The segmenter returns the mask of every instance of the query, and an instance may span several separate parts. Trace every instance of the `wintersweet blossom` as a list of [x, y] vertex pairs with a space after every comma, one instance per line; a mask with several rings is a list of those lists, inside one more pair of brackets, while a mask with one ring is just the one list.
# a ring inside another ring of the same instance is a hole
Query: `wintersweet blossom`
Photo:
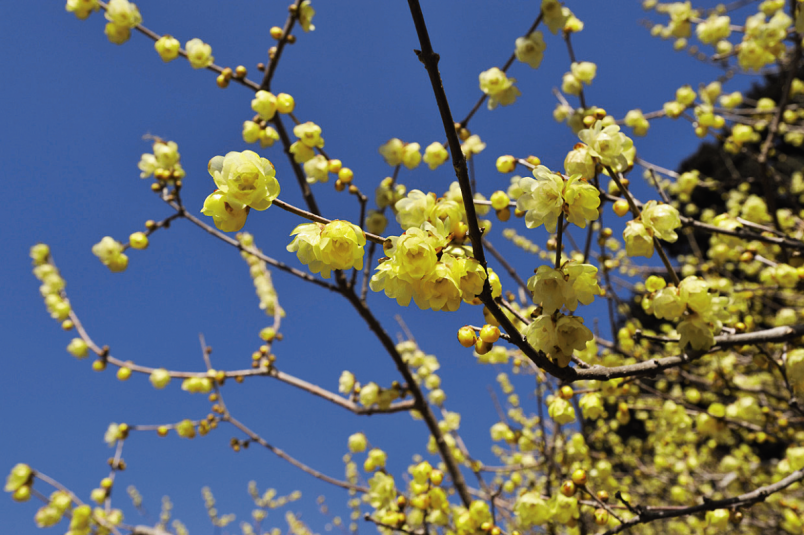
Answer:
[[568, 221], [585, 229], [587, 221], [596, 220], [599, 215], [598, 208], [600, 204], [599, 193], [596, 188], [577, 175], [573, 175], [566, 182], [562, 176], [541, 165], [532, 170], [535, 178], [525, 177], [519, 180], [518, 185], [523, 193], [517, 198], [517, 208], [526, 212], [525, 220], [527, 228], [535, 228], [543, 224], [548, 231], [552, 232], [556, 230], [558, 217], [566, 213]]
[[528, 288], [532, 293], [534, 302], [541, 303], [544, 314], [551, 314], [565, 306], [572, 311], [576, 309], [579, 302], [585, 305], [592, 303], [594, 296], [602, 293], [596, 278], [597, 268], [588, 264], [580, 264], [568, 263], [557, 269], [544, 265], [538, 268], [535, 275], [528, 280]]
[[528, 343], [536, 349], [542, 351], [557, 362], [559, 366], [564, 367], [568, 365], [575, 350], [584, 350], [587, 342], [595, 338], [589, 329], [583, 325], [583, 319], [575, 316], [566, 316], [560, 313], [556, 316], [545, 314], [538, 316], [526, 329], [525, 333]]
[[629, 165], [626, 155], [633, 147], [633, 141], [620, 131], [620, 127], [616, 125], [603, 126], [602, 121], [597, 121], [592, 128], [584, 129], [578, 132], [579, 139], [588, 146], [590, 155], [598, 159], [601, 164], [611, 167], [616, 171], [625, 171]]
[[313, 148], [320, 148], [324, 146], [324, 140], [321, 136], [321, 127], [310, 121], [295, 126], [293, 130], [294, 134], [299, 138], [299, 141], [308, 147]]
[[541, 10], [545, 23], [553, 35], [557, 34], [558, 30], [562, 29], [571, 16], [571, 11], [567, 8], [563, 7], [561, 3], [557, 0], [542, 0]]
[[128, 264], [128, 257], [123, 253], [122, 244], [107, 235], [98, 243], [92, 247], [93, 254], [99, 258], [103, 264], [109, 268], [113, 272], [121, 272], [125, 270]]
[[273, 200], [277, 198], [280, 192], [280, 186], [275, 176], [275, 170], [273, 164], [268, 160], [261, 157], [252, 151], [240, 152], [231, 151], [224, 156], [215, 156], [209, 161], [208, 170], [220, 191], [226, 195], [226, 202], [235, 209], [242, 209], [247, 206], [257, 210], [264, 210], [271, 206]]
[[654, 236], [670, 243], [677, 241], [678, 236], [674, 229], [681, 227], [680, 217], [677, 209], [668, 204], [661, 203], [651, 200], [646, 203], [643, 208], [641, 213], [641, 217], [644, 227], [651, 231]]
[[504, 72], [496, 67], [494, 67], [479, 74], [480, 88], [489, 98], [487, 106], [490, 110], [495, 108], [500, 104], [504, 106], [512, 104], [521, 93], [513, 84], [516, 82], [516, 78], [508, 78]]
[[640, 220], [633, 220], [626, 223], [626, 227], [623, 233], [623, 237], [626, 245], [626, 254], [631, 257], [642, 256], [649, 258], [653, 255], [654, 249], [654, 244], [652, 234]]
[[97, 0], [67, 0], [65, 8], [67, 12], [72, 12], [78, 19], [83, 20], [89, 17], [91, 13], [100, 9], [100, 6]]
[[543, 524], [550, 520], [551, 516], [547, 502], [541, 498], [541, 493], [538, 491], [530, 491], [522, 494], [516, 501], [514, 508], [514, 512], [519, 524], [525, 527], [529, 527]]
[[527, 36], [517, 38], [515, 44], [515, 54], [517, 59], [521, 62], [526, 63], [531, 67], [535, 69], [539, 67], [543, 59], [546, 48], [546, 44], [541, 31], [534, 31]]
[[296, 252], [300, 261], [308, 266], [313, 273], [320, 273], [326, 279], [330, 278], [332, 270], [363, 269], [364, 246], [366, 242], [365, 235], [361, 229], [355, 225], [345, 221], [335, 220], [325, 225], [318, 223], [305, 223], [297, 226], [291, 234], [295, 238], [287, 247], [288, 252]]
[[388, 165], [394, 167], [401, 164], [404, 151], [404, 142], [397, 138], [392, 138], [384, 144], [379, 147], [379, 152]]
[[325, 183], [329, 181], [328, 160], [322, 155], [317, 155], [305, 162], [303, 166], [306, 177], [306, 181], [311, 184], [318, 183]]
[[312, 6], [310, 0], [303, 0], [298, 9], [298, 19], [303, 31], [308, 32], [315, 30], [315, 26], [311, 23], [312, 19], [316, 12]]
[[434, 194], [425, 194], [421, 190], [416, 189], [409, 191], [405, 198], [401, 199], [395, 203], [394, 208], [396, 212], [396, 218], [403, 230], [414, 227], [419, 227], [431, 218], [436, 204], [436, 199]]
[[161, 59], [165, 62], [169, 62], [178, 57], [180, 49], [180, 41], [169, 35], [164, 35], [156, 41], [154, 46]]
[[434, 142], [427, 146], [423, 157], [423, 161], [428, 164], [429, 168], [432, 170], [440, 166], [448, 159], [449, 155], [445, 147], [440, 142]]
[[268, 91], [262, 90], [258, 90], [251, 102], [251, 107], [263, 120], [268, 121], [273, 118], [277, 110], [277, 100], [275, 95]]
[[532, 171], [535, 178], [523, 177], [519, 182], [519, 186], [524, 193], [517, 199], [517, 209], [526, 211], [526, 227], [535, 228], [543, 224], [548, 231], [552, 232], [556, 230], [558, 217], [561, 215], [564, 203], [562, 193], [564, 186], [564, 179], [559, 175], [552, 172], [544, 166], [538, 166]]
[[213, 217], [213, 222], [216, 228], [225, 232], [235, 232], [242, 229], [246, 221], [250, 207], [236, 208], [228, 202], [226, 194], [220, 190], [216, 190], [205, 199], [201, 212], [202, 214]]
[[205, 68], [213, 64], [214, 58], [212, 55], [212, 50], [210, 45], [203, 42], [201, 39], [193, 38], [185, 44], [185, 49], [189, 62], [194, 69], [198, 69]]
[[423, 158], [420, 152], [420, 143], [407, 143], [403, 149], [402, 162], [406, 168], [411, 169], [417, 168]]

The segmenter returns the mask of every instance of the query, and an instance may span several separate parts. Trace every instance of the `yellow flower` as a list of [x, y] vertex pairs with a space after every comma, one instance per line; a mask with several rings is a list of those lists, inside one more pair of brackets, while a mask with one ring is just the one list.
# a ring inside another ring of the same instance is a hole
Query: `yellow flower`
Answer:
[[4, 489], [7, 492], [14, 492], [28, 483], [33, 472], [28, 464], [18, 463], [12, 469], [7, 477]]
[[366, 218], [365, 225], [368, 231], [374, 234], [380, 235], [384, 232], [387, 225], [387, 219], [382, 212], [375, 210], [369, 210]]
[[564, 201], [562, 194], [564, 187], [564, 180], [560, 175], [553, 173], [546, 167], [539, 165], [532, 171], [537, 180], [526, 176], [519, 181], [519, 186], [524, 193], [517, 199], [517, 209], [526, 211], [526, 227], [535, 228], [543, 224], [549, 232], [555, 232], [558, 218], [562, 212]]
[[196, 430], [192, 420], [186, 419], [176, 424], [175, 428], [177, 433], [181, 437], [191, 439], [196, 436]]
[[109, 0], [105, 14], [105, 18], [112, 23], [120, 27], [133, 28], [142, 22], [142, 17], [136, 5], [131, 3], [127, 0]]
[[635, 220], [626, 222], [626, 228], [623, 233], [623, 237], [626, 244], [626, 254], [631, 257], [638, 256], [642, 256], [649, 258], [653, 255], [654, 249], [654, 244], [652, 234], [641, 221]]
[[67, 347], [67, 350], [70, 354], [79, 359], [82, 359], [87, 357], [89, 353], [89, 347], [83, 339], [79, 338], [73, 338]]
[[465, 157], [469, 160], [474, 154], [478, 154], [486, 148], [486, 144], [482, 142], [480, 137], [475, 134], [466, 139], [461, 145], [461, 149]]
[[513, 84], [517, 81], [513, 78], [508, 78], [504, 72], [496, 67], [494, 67], [479, 74], [480, 89], [490, 98], [487, 105], [490, 110], [496, 108], [500, 103], [504, 106], [511, 104], [515, 101], [516, 97], [522, 94]]
[[542, 265], [536, 270], [536, 274], [529, 278], [527, 285], [532, 294], [535, 303], [541, 303], [545, 314], [551, 314], [562, 307], [564, 304], [566, 294], [570, 292], [571, 288], [565, 279], [563, 271], [554, 269], [546, 265]]
[[382, 156], [388, 165], [394, 167], [401, 164], [404, 151], [404, 142], [397, 138], [393, 138], [379, 147], [379, 151]]
[[428, 164], [429, 168], [432, 170], [443, 164], [448, 159], [449, 155], [446, 149], [440, 142], [432, 142], [425, 150], [423, 158], [424, 162]]
[[105, 25], [104, 32], [111, 43], [116, 44], [122, 44], [128, 41], [131, 33], [130, 28], [118, 25], [112, 22], [109, 22]]
[[573, 62], [571, 65], [571, 73], [581, 82], [587, 85], [591, 84], [596, 75], [597, 65], [591, 62]]
[[598, 219], [600, 202], [599, 191], [592, 185], [581, 179], [581, 175], [576, 174], [570, 177], [566, 182], [564, 186], [563, 199], [568, 221], [582, 228], [586, 227], [587, 221], [593, 221]]
[[637, 109], [634, 109], [627, 112], [624, 120], [624, 124], [632, 128], [635, 136], [644, 136], [646, 135], [650, 125], [648, 121], [644, 116], [641, 110]]
[[680, 298], [678, 289], [672, 286], [659, 289], [652, 298], [653, 313], [658, 319], [676, 320], [681, 316], [686, 308], [685, 302]]
[[184, 380], [182, 383], [181, 389], [190, 393], [207, 393], [212, 390], [212, 383], [210, 378], [206, 377], [191, 377]]
[[542, 32], [535, 31], [527, 36], [517, 38], [515, 44], [515, 54], [517, 59], [521, 62], [526, 63], [534, 69], [539, 67], [543, 59], [544, 53], [546, 49], [546, 44], [544, 41]]
[[311, 184], [318, 183], [325, 183], [329, 181], [328, 160], [322, 155], [317, 155], [304, 163], [304, 170], [307, 182]]
[[562, 425], [573, 422], [575, 421], [576, 417], [574, 409], [570, 403], [559, 396], [555, 396], [548, 407], [548, 414], [555, 422]]
[[646, 203], [642, 209], [641, 218], [644, 226], [652, 232], [653, 236], [657, 237], [671, 243], [677, 241], [678, 236], [674, 230], [682, 225], [681, 224], [678, 211], [673, 207], [665, 203], [661, 203], [651, 200]]
[[128, 262], [128, 257], [122, 253], [122, 244], [107, 235], [98, 243], [92, 247], [93, 254], [99, 258], [103, 264], [109, 268], [113, 272], [121, 272], [126, 269]]
[[545, 24], [546, 24], [551, 32], [555, 35], [559, 29], [563, 29], [565, 24], [571, 15], [571, 13], [569, 9], [562, 6], [558, 0], [542, 0], [541, 10]]
[[420, 164], [422, 157], [420, 150], [420, 143], [409, 143], [404, 146], [402, 158], [402, 163], [409, 169], [414, 169]]
[[167, 370], [163, 368], [158, 368], [160, 369], [156, 369], [150, 374], [149, 379], [153, 386], [157, 389], [162, 389], [166, 387], [169, 383], [171, 378]]
[[309, 121], [295, 126], [293, 132], [305, 146], [312, 148], [320, 148], [324, 146], [324, 139], [320, 137], [321, 131], [321, 127], [312, 122]]
[[365, 434], [361, 433], [356, 433], [349, 436], [348, 441], [348, 449], [353, 453], [357, 453], [361, 452], [365, 450], [367, 446], [367, 440]]
[[297, 163], [304, 163], [311, 159], [315, 156], [314, 150], [305, 144], [300, 141], [295, 141], [291, 146], [289, 150], [294, 157], [294, 161]]
[[[318, 246], [320, 250], [320, 256], [323, 263], [327, 265], [327, 272], [331, 269], [344, 270], [354, 268], [360, 270], [363, 266], [364, 247], [366, 240], [364, 233], [359, 227], [346, 221], [336, 220], [326, 225], [323, 229]], [[322, 271], [322, 276], [329, 277]]]
[[251, 107], [260, 117], [262, 119], [267, 121], [273, 118], [277, 110], [277, 101], [275, 96], [270, 92], [264, 90], [260, 90], [255, 93], [255, 97], [251, 100]]
[[273, 164], [268, 160], [251, 151], [235, 152], [228, 152], [225, 156], [216, 156], [209, 161], [208, 169], [219, 190], [226, 194], [226, 200], [234, 209], [241, 209], [248, 206], [257, 210], [264, 210], [271, 206], [272, 201], [277, 198], [280, 192], [280, 186], [275, 177], [275, 170]]
[[436, 239], [432, 232], [416, 228], [410, 228], [400, 237], [395, 240], [391, 238], [393, 242], [393, 258], [399, 265], [399, 273], [410, 281], [425, 279], [435, 267], [437, 259], [434, 243]]
[[800, 392], [804, 390], [804, 349], [793, 349], [787, 353], [785, 362], [788, 378], [792, 386]]
[[[420, 282], [418, 289], [413, 296], [415, 303], [422, 309], [426, 309], [430, 308], [437, 311], [442, 310], [454, 311], [459, 309], [462, 299], [462, 294], [458, 283], [455, 279], [452, 271], [448, 265], [442, 262], [438, 262], [428, 277]], [[449, 255], [444, 255], [444, 257], [449, 257]]]
[[571, 316], [559, 315], [555, 325], [555, 333], [556, 343], [554, 349], [547, 354], [555, 359], [560, 367], [567, 367], [575, 350], [584, 350], [588, 341], [594, 340], [594, 336], [588, 328], [583, 325], [583, 319], [576, 316]]
[[529, 527], [543, 524], [550, 520], [551, 514], [546, 502], [541, 497], [540, 492], [536, 491], [530, 491], [519, 496], [514, 507], [514, 512], [519, 524], [525, 527]]
[[204, 43], [201, 39], [195, 38], [188, 41], [185, 45], [185, 50], [192, 67], [195, 69], [205, 68], [213, 64], [214, 58], [212, 55], [211, 45]]
[[600, 396], [596, 393], [586, 393], [579, 400], [579, 404], [584, 418], [594, 420], [598, 418], [603, 413], [604, 407]]
[[564, 162], [565, 171], [568, 176], [572, 176], [578, 174], [585, 178], [590, 179], [595, 176], [596, 165], [586, 145], [578, 144], [572, 151], [568, 152]]
[[97, 11], [101, 8], [97, 0], [67, 0], [65, 8], [67, 12], [72, 12], [78, 19], [83, 20], [87, 18], [93, 11]]
[[401, 199], [395, 203], [394, 208], [396, 211], [396, 219], [404, 230], [414, 227], [417, 228], [432, 218], [435, 207], [436, 201], [434, 194], [425, 194], [421, 190], [415, 189], [409, 192], [405, 198]]
[[206, 198], [201, 212], [205, 215], [213, 217], [214, 226], [223, 232], [235, 232], [240, 230], [244, 225], [249, 211], [249, 207], [241, 208], [236, 208], [229, 203], [225, 194], [221, 190], [217, 190]]
[[298, 14], [298, 19], [303, 31], [308, 32], [312, 31], [316, 28], [311, 22], [312, 19], [316, 12], [312, 7], [310, 0], [303, 0], [299, 7]]
[[180, 41], [169, 35], [164, 35], [155, 42], [155, 49], [164, 62], [168, 62], [178, 57], [180, 49]]
[[348, 371], [343, 371], [339, 379], [339, 392], [343, 394], [348, 395], [352, 393], [355, 385], [355, 375]]
[[603, 165], [612, 167], [616, 171], [624, 171], [628, 166], [628, 160], [625, 155], [633, 146], [632, 140], [622, 133], [618, 125], [603, 126], [602, 121], [597, 121], [592, 128], [584, 129], [578, 132], [578, 136], [589, 148], [589, 153], [600, 161]]
[[688, 345], [691, 345], [693, 349], [700, 350], [709, 350], [714, 344], [714, 337], [711, 329], [708, 323], [698, 314], [692, 314], [687, 316], [678, 324], [677, 329], [680, 336], [679, 346], [683, 349]]

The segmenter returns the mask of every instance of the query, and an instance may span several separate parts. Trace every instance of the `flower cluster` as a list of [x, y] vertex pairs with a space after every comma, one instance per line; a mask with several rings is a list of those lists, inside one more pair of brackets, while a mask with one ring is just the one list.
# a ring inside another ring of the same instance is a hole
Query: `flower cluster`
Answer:
[[408, 306], [412, 298], [421, 309], [457, 311], [462, 301], [471, 302], [482, 290], [486, 275], [481, 265], [462, 247], [447, 247], [448, 238], [427, 220], [420, 227], [409, 227], [401, 237], [390, 237], [384, 252], [389, 256], [378, 267], [370, 282], [372, 291], [384, 291], [387, 296], [396, 299], [401, 306]]
[[[315, 148], [320, 148], [324, 146], [324, 140], [321, 136], [321, 127], [310, 121], [294, 126], [294, 133], [299, 139], [291, 145], [289, 150], [293, 156], [296, 163], [304, 164], [315, 157]], [[308, 182], [325, 181], [318, 179], [310, 180], [310, 174], [308, 174]], [[273, 117], [273, 111], [269, 114]]]
[[577, 174], [566, 179], [559, 174], [551, 172], [547, 167], [539, 165], [532, 171], [536, 179], [528, 177], [521, 178], [517, 184], [523, 193], [517, 198], [517, 208], [526, 212], [526, 227], [535, 228], [543, 224], [548, 231], [555, 232], [560, 214], [566, 214], [568, 221], [582, 228], [586, 227], [587, 222], [596, 220], [599, 215], [598, 209], [600, 202], [598, 190]]
[[591, 304], [595, 295], [601, 295], [602, 291], [598, 284], [596, 276], [598, 269], [590, 264], [577, 264], [569, 262], [556, 269], [546, 265], [541, 266], [536, 270], [536, 274], [529, 279], [527, 285], [532, 294], [535, 303], [541, 303], [544, 314], [551, 314], [565, 306], [571, 311], [575, 310], [579, 302], [585, 305]]
[[479, 74], [480, 89], [489, 97], [487, 106], [490, 110], [495, 108], [500, 104], [504, 106], [512, 104], [521, 93], [515, 85], [516, 79], [507, 77], [505, 73], [496, 66]]
[[[142, 23], [142, 17], [136, 5], [131, 3], [127, 0], [109, 0], [106, 11], [105, 17], [109, 22], [107, 23], [104, 31], [110, 41], [115, 44], [121, 44], [127, 41], [130, 37], [131, 29]], [[85, 9], [77, 9], [76, 14], [80, 19], [79, 12], [88, 16], [89, 11]], [[68, 1], [68, 11], [70, 4]]]
[[164, 141], [157, 138], [152, 147], [152, 153], [146, 153], [142, 154], [138, 167], [141, 172], [139, 177], [146, 178], [152, 176], [162, 183], [172, 183], [183, 178], [186, 174], [180, 163], [180, 157], [177, 144], [172, 141]]
[[574, 350], [583, 350], [588, 342], [594, 339], [594, 335], [583, 323], [583, 319], [575, 316], [567, 316], [560, 313], [539, 315], [526, 329], [525, 333], [528, 343], [537, 350], [543, 351], [546, 355], [555, 360], [560, 367], [565, 367], [570, 363]]
[[[249, 266], [249, 271], [254, 283], [257, 295], [260, 301], [260, 309], [264, 310], [269, 317], [274, 317], [277, 313], [281, 317], [285, 317], [285, 312], [278, 304], [278, 300], [276, 291], [272, 282], [271, 274], [263, 260], [256, 256], [246, 251], [242, 251], [241, 256], [245, 259]], [[237, 240], [245, 247], [254, 248], [254, 240], [252, 235], [248, 233], [240, 233], [236, 235]]]
[[363, 268], [364, 247], [366, 240], [364, 232], [357, 226], [347, 221], [335, 220], [325, 225], [318, 223], [307, 223], [298, 225], [290, 235], [296, 236], [287, 247], [288, 252], [296, 252], [300, 261], [308, 266], [313, 273], [320, 273], [324, 278], [329, 279], [333, 270], [345, 270], [354, 268], [359, 270]]
[[739, 65], [744, 69], [758, 71], [767, 65], [773, 63], [783, 55], [786, 50], [784, 40], [793, 21], [783, 10], [779, 10], [767, 21], [764, 13], [758, 13], [746, 19], [745, 30], [742, 43], [739, 45], [738, 56]]
[[664, 280], [655, 276], [650, 276], [645, 286], [653, 291], [648, 299], [643, 301], [643, 309], [659, 318], [674, 321], [682, 318], [677, 327], [680, 338], [679, 344], [682, 349], [689, 345], [696, 350], [707, 350], [714, 345], [714, 335], [720, 332], [723, 322], [729, 318], [727, 307], [729, 298], [710, 293], [709, 286], [705, 280], [695, 276], [690, 276], [683, 279], [678, 286], [666, 286]]
[[122, 272], [127, 268], [128, 262], [128, 257], [123, 252], [123, 245], [112, 238], [113, 237], [106, 236], [98, 243], [92, 247], [93, 254], [98, 257], [103, 264], [108, 267], [111, 272]]
[[[422, 160], [421, 147], [419, 143], [406, 143], [397, 138], [393, 138], [379, 147], [379, 151], [386, 163], [394, 168], [399, 165], [403, 165], [409, 169], [417, 168]], [[425, 158], [425, 162], [433, 169], [442, 163], [446, 159], [445, 150], [439, 143], [433, 143], [426, 149], [430, 152], [430, 156]], [[444, 152], [438, 150], [434, 145], [439, 145]]]
[[644, 205], [640, 217], [627, 223], [623, 235], [626, 246], [626, 255], [631, 256], [643, 256], [649, 258], [654, 254], [654, 237], [659, 238], [671, 243], [676, 242], [678, 237], [675, 229], [681, 226], [680, 218], [677, 209], [670, 205], [651, 200]]
[[280, 191], [273, 164], [268, 160], [251, 151], [230, 152], [223, 156], [216, 156], [209, 161], [208, 169], [218, 189], [206, 198], [202, 211], [204, 215], [212, 216], [215, 225], [218, 229], [228, 232], [240, 230], [245, 222], [249, 209], [266, 210], [278, 196]]
[[53, 263], [50, 254], [50, 250], [48, 245], [40, 243], [31, 248], [30, 253], [34, 266], [33, 273], [42, 284], [40, 288], [40, 293], [43, 298], [48, 311], [53, 318], [62, 321], [67, 320], [71, 309], [69, 301], [63, 294], [66, 283]]

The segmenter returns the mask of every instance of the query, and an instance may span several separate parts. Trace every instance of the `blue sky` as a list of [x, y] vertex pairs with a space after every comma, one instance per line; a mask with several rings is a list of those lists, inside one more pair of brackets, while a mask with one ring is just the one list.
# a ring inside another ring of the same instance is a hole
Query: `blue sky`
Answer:
[[[154, 134], [177, 142], [187, 174], [183, 195], [186, 205], [199, 208], [214, 186], [205, 168], [211, 156], [247, 148], [240, 135], [242, 121], [252, 116], [249, 90], [236, 85], [220, 90], [211, 71], [194, 71], [183, 59], [164, 65], [153, 49], [153, 43], [137, 33], [122, 47], [107, 42], [102, 13], [81, 22], [63, 9], [63, 2], [14, 2], [0, 18], [7, 68], [0, 89], [6, 126], [0, 133], [8, 184], [3, 246], [1, 323], [4, 333], [3, 431], [0, 435], [0, 468], [5, 473], [15, 462], [26, 462], [68, 486], [84, 499], [107, 473], [106, 459], [113, 454], [101, 440], [108, 423], [155, 424], [203, 417], [210, 409], [205, 397], [181, 392], [177, 380], [164, 391], [155, 391], [142, 375], [121, 384], [111, 370], [98, 374], [63, 350], [72, 337], [47, 315], [30, 268], [27, 249], [39, 240], [50, 244], [74, 308], [96, 343], [110, 345], [113, 356], [143, 364], [185, 370], [203, 370], [198, 333], [214, 348], [212, 365], [221, 369], [245, 368], [268, 319], [259, 309], [247, 268], [237, 252], [182, 220], [153, 236], [147, 251], [131, 251], [128, 271], [112, 275], [91, 253], [91, 246], [107, 234], [123, 241], [149, 219], [161, 219], [172, 213], [138, 176], [137, 161], [150, 147], [142, 135]], [[419, 47], [406, 2], [314, 2], [316, 29], [287, 48], [272, 86], [297, 98], [296, 117], [321, 125], [327, 152], [355, 170], [355, 182], [369, 194], [390, 170], [376, 151], [391, 136], [426, 145], [445, 138], [426, 74], [412, 50]], [[119, 477], [114, 499], [131, 523], [141, 523], [124, 492], [127, 485], [135, 484], [155, 517], [163, 494], [172, 497], [175, 515], [195, 533], [211, 532], [201, 500], [201, 486], [210, 485], [217, 498], [219, 512], [239, 515], [230, 532], [249, 516], [248, 480], [283, 494], [300, 489], [304, 497], [290, 507], [320, 533], [328, 520], [316, 511], [315, 497], [326, 493], [332, 514], [348, 515], [345, 493], [318, 482], [256, 446], [236, 454], [228, 447], [235, 430], [226, 426], [193, 441], [138, 432], [127, 443], [123, 454], [130, 468]], [[233, 414], [274, 444], [317, 469], [341, 479], [348, 435], [363, 430], [373, 445], [390, 451], [389, 469], [399, 478], [414, 453], [424, 453], [426, 429], [406, 415], [359, 417], [270, 379], [226, 385], [225, 398]], [[720, 71], [672, 50], [670, 43], [651, 38], [639, 20], [645, 16], [637, 2], [570, 2], [587, 29], [573, 40], [577, 58], [598, 63], [598, 74], [586, 98], [619, 118], [631, 109], [656, 110], [683, 84], [709, 83]], [[342, 369], [385, 385], [397, 378], [393, 364], [345, 300], [276, 272], [273, 278], [287, 317], [283, 323], [284, 341], [276, 347], [279, 369], [334, 390]], [[424, 12], [454, 116], [463, 118], [479, 96], [478, 73], [503, 63], [537, 14], [534, 2], [459, 1], [426, 2]], [[538, 155], [546, 165], [558, 169], [577, 138], [550, 117], [556, 100], [550, 92], [570, 65], [562, 40], [548, 34], [546, 58], [538, 71], [517, 62], [510, 71], [523, 94], [514, 106], [480, 111], [469, 125], [489, 146], [475, 161], [480, 191], [486, 194], [508, 186], [509, 176], [497, 173], [493, 165], [499, 154]], [[448, 409], [463, 414], [462, 430], [472, 452], [490, 461], [488, 427], [497, 420], [487, 390], [500, 370], [475, 365], [471, 353], [455, 343], [455, 331], [462, 325], [483, 323], [479, 308], [465, 307], [453, 315], [400, 308], [379, 294], [369, 300], [391, 334], [401, 331], [392, 316], [401, 313], [423, 350], [439, 356]], [[270, 26], [285, 24], [286, 2], [140, 1], [145, 26], [185, 41], [196, 36], [211, 44], [218, 65], [247, 65], [252, 79], [260, 80], [254, 65], [266, 59]], [[649, 138], [636, 141], [641, 157], [671, 169], [699, 144], [686, 121], [654, 123]], [[251, 215], [245, 229], [254, 234], [258, 246], [286, 263], [300, 265], [284, 248], [298, 220], [276, 208]], [[7, 533], [34, 533], [34, 503], [14, 504], [6, 495], [0, 501], [0, 528]], [[448, 164], [433, 172], [425, 167], [400, 173], [401, 183], [442, 194], [454, 179]], [[334, 193], [331, 183], [314, 187], [325, 216], [356, 220], [359, 208], [347, 195]], [[284, 201], [302, 205], [289, 167], [278, 145], [261, 153], [275, 163]], [[526, 277], [541, 261], [508, 248], [496, 223], [491, 237]], [[265, 525], [285, 527], [282, 513], [273, 513]], [[592, 306], [582, 312], [589, 323], [603, 308]], [[547, 236], [542, 229], [526, 235], [542, 245]], [[521, 233], [526, 232], [520, 220], [510, 222]]]

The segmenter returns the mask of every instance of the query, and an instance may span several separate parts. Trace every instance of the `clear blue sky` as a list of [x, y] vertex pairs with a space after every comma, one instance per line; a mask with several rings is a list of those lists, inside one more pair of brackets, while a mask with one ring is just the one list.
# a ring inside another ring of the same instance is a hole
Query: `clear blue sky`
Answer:
[[[23, 461], [62, 482], [84, 499], [108, 472], [106, 461], [113, 453], [101, 440], [108, 423], [155, 424], [204, 417], [210, 408], [204, 396], [182, 393], [176, 380], [165, 391], [155, 391], [143, 375], [121, 384], [111, 371], [96, 373], [64, 351], [70, 339], [46, 313], [27, 256], [31, 244], [47, 242], [67, 283], [68, 297], [93, 338], [120, 359], [181, 370], [203, 370], [198, 338], [200, 332], [214, 349], [213, 364], [218, 369], [246, 368], [267, 318], [260, 312], [246, 265], [237, 252], [184, 221], [152, 237], [148, 251], [131, 251], [128, 271], [112, 275], [91, 253], [91, 246], [107, 234], [124, 241], [148, 219], [162, 219], [171, 213], [138, 177], [137, 161], [151, 146], [141, 138], [148, 133], [178, 142], [187, 176], [183, 193], [187, 206], [199, 209], [214, 185], [205, 168], [211, 156], [248, 148], [241, 139], [241, 123], [251, 116], [251, 92], [238, 85], [220, 90], [211, 71], [194, 71], [182, 58], [165, 66], [154, 51], [152, 42], [137, 33], [122, 47], [107, 42], [102, 13], [80, 22], [57, 1], [6, 4], [0, 23], [6, 65], [0, 89], [5, 125], [0, 135], [7, 186], [1, 270], [4, 373], [0, 471]], [[376, 151], [391, 136], [426, 145], [445, 138], [426, 74], [412, 51], [419, 46], [406, 2], [314, 2], [316, 31], [300, 35], [281, 60], [273, 88], [295, 95], [299, 119], [320, 124], [328, 153], [354, 169], [356, 183], [369, 194], [390, 170]], [[221, 513], [235, 512], [239, 519], [228, 531], [235, 534], [252, 509], [246, 490], [249, 479], [285, 494], [301, 489], [304, 498], [291, 506], [319, 533], [329, 520], [316, 512], [315, 497], [326, 493], [332, 514], [348, 515], [345, 492], [320, 483], [258, 447], [234, 454], [228, 445], [234, 429], [223, 426], [206, 437], [189, 440], [134, 433], [123, 451], [129, 468], [119, 477], [114, 498], [129, 523], [141, 523], [124, 492], [127, 485], [136, 484], [155, 518], [163, 495], [172, 497], [175, 515], [195, 533], [212, 532], [201, 499], [201, 486], [211, 485]], [[230, 410], [270, 442], [318, 469], [341, 479], [348, 435], [365, 430], [372, 444], [390, 452], [389, 468], [399, 480], [413, 453], [424, 452], [426, 428], [406, 415], [359, 417], [268, 378], [224, 388]], [[573, 40], [578, 59], [598, 62], [598, 76], [587, 92], [588, 101], [621, 118], [630, 108], [657, 109], [683, 84], [708, 83], [720, 73], [647, 34], [638, 2], [570, 2], [587, 29]], [[283, 324], [285, 341], [275, 347], [280, 369], [336, 391], [341, 370], [350, 369], [362, 380], [388, 384], [397, 377], [392, 362], [344, 300], [276, 272], [273, 278], [287, 316]], [[454, 116], [463, 117], [479, 97], [478, 72], [503, 63], [537, 14], [537, 2], [460, 1], [425, 2], [424, 11]], [[548, 34], [546, 60], [538, 71], [518, 62], [510, 70], [523, 94], [515, 105], [490, 112], [482, 108], [469, 127], [489, 145], [476, 161], [479, 189], [486, 194], [507, 187], [509, 179], [493, 168], [499, 154], [536, 155], [556, 170], [577, 138], [550, 118], [556, 100], [550, 93], [570, 64], [562, 40]], [[390, 333], [400, 331], [392, 316], [400, 312], [425, 351], [439, 355], [448, 409], [462, 413], [462, 430], [472, 452], [490, 461], [488, 428], [496, 418], [487, 390], [500, 370], [476, 366], [470, 353], [455, 342], [457, 327], [483, 323], [478, 307], [450, 314], [399, 308], [380, 294], [369, 298]], [[185, 41], [196, 36], [211, 44], [218, 65], [247, 65], [252, 79], [258, 80], [255, 63], [266, 60], [270, 26], [285, 24], [287, 2], [140, 1], [145, 26]], [[671, 169], [699, 144], [687, 122], [655, 124], [647, 140], [636, 140], [640, 156]], [[275, 208], [251, 215], [246, 227], [263, 250], [293, 265], [300, 265], [284, 248], [297, 220]], [[14, 504], [7, 495], [0, 498], [0, 532], [21, 534], [39, 532], [31, 521], [38, 504]], [[329, 184], [314, 187], [323, 212], [327, 217], [357, 220], [357, 205]], [[406, 186], [443, 193], [454, 179], [449, 164], [433, 172], [425, 167], [399, 175]], [[275, 163], [285, 201], [302, 204], [289, 167], [278, 146], [261, 153]], [[498, 234], [503, 225], [496, 223], [492, 237], [526, 278], [540, 260], [513, 252]], [[282, 513], [274, 513], [264, 525], [286, 527]], [[538, 230], [528, 236], [542, 245], [547, 235]], [[587, 324], [603, 309], [586, 307]], [[521, 220], [511, 223], [524, 233]]]

